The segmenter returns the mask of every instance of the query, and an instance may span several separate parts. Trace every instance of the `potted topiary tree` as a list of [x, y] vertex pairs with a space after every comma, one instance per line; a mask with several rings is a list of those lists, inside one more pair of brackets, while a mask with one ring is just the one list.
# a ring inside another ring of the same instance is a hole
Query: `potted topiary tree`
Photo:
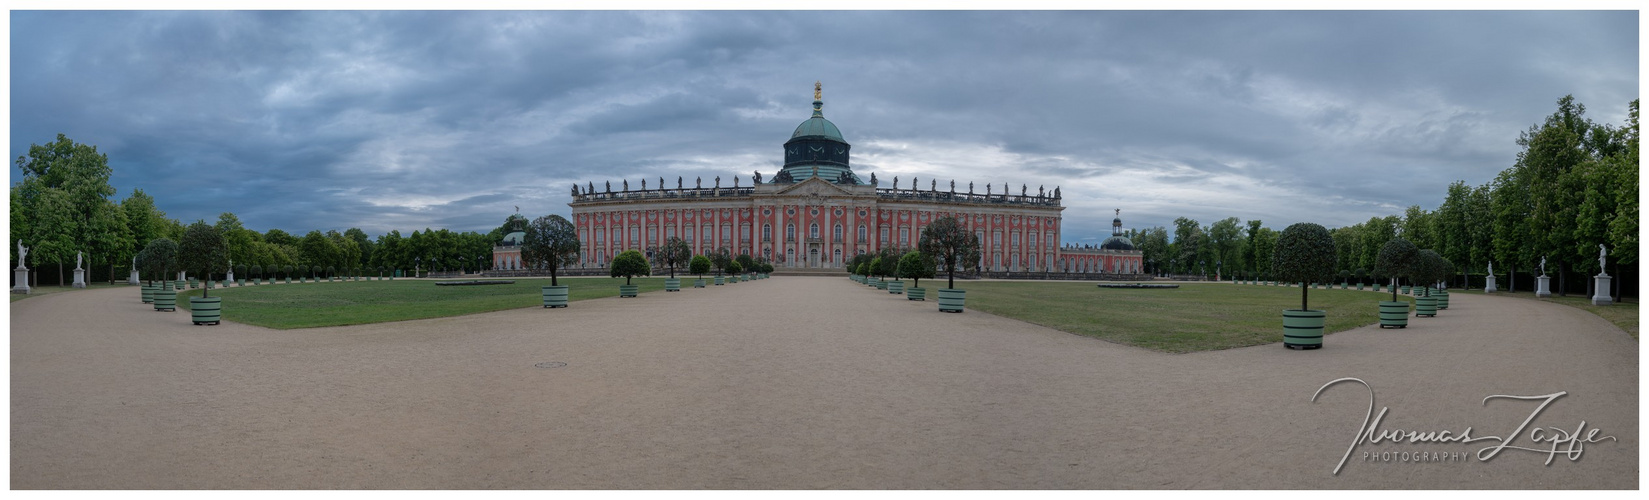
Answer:
[[703, 255], [693, 256], [689, 263], [688, 272], [698, 276], [694, 284], [694, 288], [705, 288], [705, 282], [703, 275], [710, 272], [712, 264], [710, 258]]
[[1443, 258], [1433, 250], [1423, 249], [1418, 252], [1409, 274], [1410, 281], [1416, 284], [1415, 293], [1415, 317], [1426, 316], [1435, 318], [1437, 310], [1437, 298], [1430, 295], [1431, 284], [1448, 276], [1448, 270]]
[[939, 308], [941, 312], [963, 313], [965, 303], [965, 290], [956, 289], [954, 285], [954, 274], [959, 268], [966, 269], [976, 267], [980, 259], [980, 243], [977, 237], [952, 216], [946, 216], [938, 219], [923, 229], [919, 245], [920, 251], [934, 258], [947, 275], [948, 288], [938, 290]]
[[1323, 226], [1313, 223], [1296, 223], [1285, 229], [1278, 238], [1273, 255], [1272, 268], [1280, 281], [1301, 283], [1301, 308], [1297, 310], [1284, 310], [1284, 346], [1293, 349], [1315, 349], [1321, 347], [1326, 314], [1324, 310], [1311, 310], [1308, 306], [1308, 282], [1327, 282], [1332, 277], [1337, 252], [1332, 236]]
[[1359, 268], [1354, 271], [1355, 278], [1358, 282], [1356, 288], [1358, 290], [1363, 290], [1365, 281], [1367, 276], [1367, 270], [1364, 268]]
[[[212, 226], [198, 220], [186, 229], [179, 247], [179, 255], [183, 268], [210, 281], [212, 269], [224, 269], [227, 265], [228, 246], [221, 232]], [[195, 325], [210, 324], [216, 325], [220, 323], [222, 306], [221, 297], [210, 297], [210, 286], [203, 290], [202, 297], [190, 297], [189, 303], [192, 314], [192, 321]]]
[[[1374, 272], [1378, 276], [1391, 278], [1390, 289], [1392, 297], [1390, 301], [1380, 301], [1379, 306], [1380, 328], [1406, 328], [1409, 308], [1409, 301], [1399, 301], [1397, 296], [1398, 292], [1397, 278], [1411, 274], [1419, 252], [1417, 247], [1405, 239], [1397, 237], [1385, 243], [1377, 255]], [[1376, 288], [1377, 292], [1379, 288], [1378, 282]]]
[[743, 272], [743, 266], [736, 260], [730, 260], [727, 268], [723, 269], [728, 276], [730, 280], [733, 284], [738, 282], [738, 274]]
[[246, 277], [248, 274], [248, 267], [243, 264], [236, 264], [233, 269], [237, 275], [235, 282], [236, 286], [246, 286]]
[[167, 238], [156, 238], [148, 243], [142, 252], [143, 256], [140, 261], [146, 273], [152, 277], [158, 277], [160, 282], [152, 285], [151, 301], [155, 310], [175, 311], [177, 294], [176, 283], [167, 279], [170, 272], [177, 267], [178, 244]]
[[913, 286], [906, 290], [907, 299], [915, 301], [925, 301], [926, 290], [920, 287], [920, 279], [934, 277], [936, 264], [932, 258], [919, 251], [910, 251], [901, 257], [898, 266], [898, 273], [901, 277], [913, 279]]
[[892, 281], [884, 281], [879, 288], [887, 290], [889, 294], [903, 294], [904, 283], [899, 278], [898, 267], [899, 261], [905, 252], [895, 248], [890, 247], [881, 249], [878, 253], [879, 266], [876, 273], [885, 277], [893, 277]]
[[713, 284], [717, 286], [724, 285], [726, 281], [722, 273], [733, 260], [727, 249], [723, 248], [715, 251], [709, 256], [712, 264], [712, 268], [716, 273]]
[[1338, 276], [1342, 281], [1340, 288], [1343, 290], [1348, 288], [1348, 284], [1350, 275], [1351, 274], [1349, 270], [1342, 270], [1338, 272]]
[[[747, 273], [752, 272], [755, 268], [754, 263], [755, 265], [754, 259], [748, 254], [741, 254], [734, 260], [739, 263], [741, 271]], [[750, 276], [742, 276], [743, 279], [748, 280]]]
[[[531, 268], [549, 269], [552, 285], [541, 287], [543, 308], [568, 307], [569, 288], [558, 284], [557, 270], [577, 264], [581, 246], [575, 226], [562, 216], [553, 214], [537, 218], [527, 225], [521, 247], [521, 256], [524, 264]], [[613, 272], [619, 272], [615, 263]], [[642, 266], [647, 265], [643, 257]], [[632, 293], [636, 287], [630, 287]]]
[[[1440, 311], [1448, 309], [1449, 301], [1449, 293], [1445, 286], [1440, 286], [1432, 291], [1431, 295], [1437, 299], [1437, 307]], [[1446, 258], [1439, 256], [1441, 260], [1443, 268], [1442, 272], [1443, 277], [1438, 280], [1444, 280], [1456, 273], [1455, 265]]]
[[610, 277], [626, 277], [626, 283], [620, 286], [620, 297], [638, 297], [638, 286], [631, 284], [631, 278], [635, 276], [646, 276], [650, 274], [650, 266], [646, 258], [640, 251], [631, 249], [623, 252], [614, 257], [610, 265]]
[[652, 253], [654, 264], [659, 267], [669, 269], [669, 276], [665, 282], [665, 292], [671, 292], [680, 291], [681, 280], [674, 275], [677, 267], [687, 265], [692, 258], [691, 246], [679, 237], [669, 237], [662, 247], [654, 249]]
[[337, 270], [335, 266], [329, 266], [324, 267], [325, 275], [329, 283], [335, 281]]
[[284, 278], [285, 284], [291, 284], [291, 276], [294, 271], [294, 267], [291, 265], [283, 265], [281, 268], [280, 278]]
[[259, 285], [262, 279], [263, 269], [261, 265], [255, 264], [249, 267], [250, 274], [252, 277], [250, 281], [252, 285]]
[[867, 283], [868, 286], [879, 289], [885, 289], [886, 285], [881, 283], [881, 278], [879, 273], [882, 268], [882, 260], [879, 255], [872, 258], [867, 265], [867, 275], [870, 277]]

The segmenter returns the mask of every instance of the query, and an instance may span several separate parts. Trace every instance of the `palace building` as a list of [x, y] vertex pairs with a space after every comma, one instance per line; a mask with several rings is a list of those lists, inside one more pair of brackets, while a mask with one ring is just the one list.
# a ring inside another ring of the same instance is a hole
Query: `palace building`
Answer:
[[[942, 185], [932, 178], [924, 187], [915, 177], [904, 183], [895, 177], [885, 188], [875, 174], [863, 176], [851, 170], [850, 146], [837, 126], [823, 116], [820, 87], [816, 84], [812, 116], [801, 123], [783, 146], [784, 167], [769, 179], [758, 172], [748, 179], [715, 177], [707, 187], [701, 179], [676, 179], [672, 188], [660, 177], [651, 187], [645, 179], [634, 187], [625, 179], [616, 190], [608, 180], [599, 190], [593, 183], [572, 187], [571, 213], [583, 246], [581, 268], [603, 268], [617, 253], [631, 249], [646, 251], [675, 236], [687, 241], [695, 255], [726, 249], [731, 255], [747, 254], [768, 259], [777, 268], [840, 268], [851, 255], [876, 252], [884, 247], [915, 248], [925, 227], [938, 218], [955, 215], [982, 241], [982, 270], [998, 273], [1038, 273], [1059, 272], [1137, 274], [1142, 269], [1140, 253], [1118, 231], [1104, 244], [1090, 249], [1061, 246], [1061, 189], [1029, 191], [1023, 184], [1017, 194], [988, 185], [979, 194], [971, 183], [959, 190], [954, 180]], [[1120, 218], [1113, 225], [1120, 232]]]

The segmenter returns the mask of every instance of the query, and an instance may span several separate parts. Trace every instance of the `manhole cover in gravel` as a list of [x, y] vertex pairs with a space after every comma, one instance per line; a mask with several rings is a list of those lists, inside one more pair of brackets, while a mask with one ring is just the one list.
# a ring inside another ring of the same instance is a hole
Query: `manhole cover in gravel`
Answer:
[[567, 365], [567, 363], [561, 362], [543, 362], [535, 364], [535, 367], [542, 368], [556, 368], [563, 367]]

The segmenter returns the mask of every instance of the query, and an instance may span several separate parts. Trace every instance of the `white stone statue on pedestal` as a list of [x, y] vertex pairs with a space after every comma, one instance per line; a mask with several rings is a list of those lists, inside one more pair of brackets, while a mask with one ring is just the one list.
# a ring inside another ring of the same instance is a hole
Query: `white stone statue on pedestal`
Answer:
[[227, 285], [236, 281], [233, 273], [233, 268], [234, 268], [232, 259], [230, 259], [228, 268], [226, 271], [226, 275], [225, 286], [229, 286]]
[[1600, 273], [1594, 277], [1595, 282], [1594, 287], [1594, 294], [1591, 300], [1593, 304], [1598, 306], [1609, 305], [1613, 303], [1612, 296], [1610, 292], [1612, 278], [1605, 272], [1607, 251], [1605, 245], [1600, 243], [1599, 245], [1600, 251], [1598, 263], [1600, 267]]
[[77, 261], [76, 266], [73, 271], [74, 280], [72, 284], [72, 288], [85, 288], [87, 285], [85, 279], [85, 271], [82, 267], [82, 252], [77, 252]]
[[1544, 255], [1540, 263], [1541, 275], [1537, 277], [1537, 289], [1535, 293], [1536, 297], [1543, 298], [1551, 297], [1549, 286], [1550, 277], [1546, 275], [1545, 265], [1546, 263], [1546, 258]]
[[1486, 284], [1484, 291], [1486, 293], [1493, 293], [1497, 291], [1496, 282], [1496, 278], [1493, 271], [1492, 260], [1488, 265], [1487, 269]]
[[132, 285], [140, 285], [140, 278], [136, 263], [136, 255], [132, 259], [129, 276], [128, 283]]
[[14, 271], [14, 276], [16, 283], [11, 290], [12, 293], [24, 294], [28, 294], [32, 291], [28, 284], [29, 271], [25, 263], [28, 252], [28, 248], [24, 246], [22, 241], [18, 240], [18, 258], [19, 264]]

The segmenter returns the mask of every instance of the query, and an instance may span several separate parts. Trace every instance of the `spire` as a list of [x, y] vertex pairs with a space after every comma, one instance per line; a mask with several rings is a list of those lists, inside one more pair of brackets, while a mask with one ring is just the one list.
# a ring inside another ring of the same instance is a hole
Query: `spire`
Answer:
[[822, 83], [819, 81], [815, 81], [815, 100], [813, 103], [813, 117], [818, 117], [822, 118]]

